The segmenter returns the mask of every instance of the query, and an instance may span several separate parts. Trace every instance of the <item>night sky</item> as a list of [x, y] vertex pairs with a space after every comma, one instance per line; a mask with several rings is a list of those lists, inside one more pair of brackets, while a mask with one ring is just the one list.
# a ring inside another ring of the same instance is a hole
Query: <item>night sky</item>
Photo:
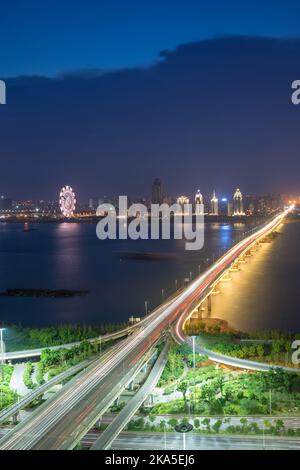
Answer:
[[300, 3], [295, 1], [225, 1], [144, 2], [138, 1], [35, 2], [28, 0], [1, 3], [0, 78], [7, 81], [7, 104], [0, 107], [0, 193], [15, 198], [56, 199], [60, 185], [72, 184], [81, 199], [122, 194], [148, 197], [153, 177], [160, 176], [169, 195], [193, 194], [198, 187], [210, 194], [213, 188], [220, 194], [229, 195], [237, 185], [246, 193], [265, 192], [299, 192], [299, 145], [300, 107], [291, 104], [291, 82], [300, 78]]

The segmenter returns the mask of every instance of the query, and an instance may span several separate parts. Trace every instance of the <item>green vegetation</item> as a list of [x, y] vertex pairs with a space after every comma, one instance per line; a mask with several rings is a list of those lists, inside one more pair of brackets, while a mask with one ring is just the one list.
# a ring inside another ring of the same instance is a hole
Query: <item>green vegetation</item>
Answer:
[[176, 425], [190, 422], [194, 427], [193, 433], [208, 434], [222, 434], [251, 435], [263, 435], [275, 436], [300, 437], [300, 428], [286, 428], [283, 421], [281, 419], [269, 420], [265, 420], [259, 423], [243, 418], [240, 419], [240, 424], [230, 424], [230, 418], [226, 418], [213, 420], [209, 418], [200, 419], [198, 418], [193, 419], [183, 418], [179, 419], [173, 418], [167, 420], [162, 419], [155, 423], [155, 417], [151, 416], [148, 421], [145, 417], [136, 417], [129, 422], [127, 426], [127, 430], [145, 432], [173, 432]]
[[0, 410], [1, 410], [13, 404], [18, 399], [18, 395], [13, 391], [9, 388], [10, 379], [13, 372], [13, 366], [9, 365], [2, 365], [4, 366], [0, 366]]
[[158, 386], [162, 386], [170, 383], [175, 381], [183, 374], [184, 368], [183, 352], [180, 346], [176, 344], [172, 344], [169, 350], [168, 359], [167, 363], [163, 372], [160, 379]]
[[223, 333], [214, 331], [212, 332], [203, 332], [199, 333], [198, 341], [206, 348], [224, 355], [244, 359], [250, 359], [271, 364], [282, 365], [291, 367], [295, 367], [291, 361], [292, 353], [291, 345], [294, 338], [287, 335], [274, 335], [271, 341], [260, 342], [256, 343], [252, 337], [249, 342], [241, 341], [239, 334]]
[[[165, 368], [158, 384], [159, 387], [167, 386], [165, 389], [165, 394], [172, 393], [176, 387], [176, 383], [181, 376], [184, 372], [185, 368], [193, 365], [193, 355], [191, 350], [189, 346], [185, 345], [180, 345], [173, 343], [170, 348], [168, 356], [168, 360]], [[196, 353], [195, 357], [197, 366], [203, 362], [207, 360], [207, 357]]]
[[[71, 367], [99, 353], [99, 343], [91, 343], [87, 341], [82, 341], [80, 344], [71, 348], [61, 348], [56, 350], [46, 349], [42, 352], [40, 361], [38, 365], [37, 381], [41, 384], [40, 380], [48, 371], [48, 380]], [[101, 349], [103, 350], [110, 346], [112, 342], [106, 342]]]
[[33, 389], [34, 387], [33, 380], [32, 382], [33, 365], [31, 362], [27, 362], [25, 366], [25, 367], [23, 375], [23, 381], [25, 385], [28, 389]]
[[39, 385], [43, 385], [43, 383], [45, 383], [44, 375], [45, 373], [45, 367], [44, 363], [40, 361], [40, 362], [37, 363], [36, 372], [36, 380], [38, 384]]
[[269, 414], [271, 408], [272, 415], [291, 415], [300, 413], [300, 374], [285, 372], [281, 369], [272, 369], [268, 372], [244, 373], [235, 374], [226, 372], [213, 366], [205, 366], [196, 371], [195, 380], [196, 385], [194, 387], [194, 371], [189, 371], [177, 386], [177, 390], [183, 393], [183, 398], [173, 400], [157, 404], [152, 407], [151, 412], [156, 415], [175, 414], [185, 414], [189, 408], [193, 414], [212, 416], [217, 415], [264, 415]]
[[12, 325], [7, 327], [6, 336], [7, 334], [6, 346], [8, 351], [13, 351], [17, 350], [44, 347], [48, 347], [63, 344], [71, 343], [77, 341], [82, 341], [97, 337], [97, 336], [117, 331], [126, 327], [128, 323], [124, 322], [122, 323], [108, 324], [100, 326], [72, 325], [62, 325], [54, 327], [40, 328], [24, 328], [21, 326]]

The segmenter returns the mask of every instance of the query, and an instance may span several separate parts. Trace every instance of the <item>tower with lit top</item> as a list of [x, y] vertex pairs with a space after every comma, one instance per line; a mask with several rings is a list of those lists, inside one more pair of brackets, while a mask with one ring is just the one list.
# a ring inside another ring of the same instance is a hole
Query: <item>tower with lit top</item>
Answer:
[[239, 188], [237, 188], [234, 194], [233, 199], [233, 216], [238, 216], [245, 215], [243, 208], [243, 197], [241, 192]]
[[214, 215], [218, 215], [218, 198], [216, 197], [215, 190], [213, 192], [213, 196], [211, 200], [211, 214]]
[[204, 210], [203, 197], [200, 191], [200, 189], [198, 189], [195, 196], [195, 213], [196, 215], [200, 215], [204, 214]]

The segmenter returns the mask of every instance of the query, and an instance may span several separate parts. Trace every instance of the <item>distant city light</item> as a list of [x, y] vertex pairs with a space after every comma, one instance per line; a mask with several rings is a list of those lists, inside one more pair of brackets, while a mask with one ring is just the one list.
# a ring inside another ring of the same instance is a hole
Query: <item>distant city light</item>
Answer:
[[221, 202], [227, 202], [227, 198], [225, 197], [224, 196], [221, 200], [223, 201]]

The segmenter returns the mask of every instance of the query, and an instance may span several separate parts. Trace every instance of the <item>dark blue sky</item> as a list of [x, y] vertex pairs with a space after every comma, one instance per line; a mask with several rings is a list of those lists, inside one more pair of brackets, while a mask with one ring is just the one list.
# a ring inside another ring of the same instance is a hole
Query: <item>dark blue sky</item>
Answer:
[[0, 78], [7, 78], [7, 104], [0, 107], [0, 193], [16, 198], [56, 198], [60, 187], [68, 183], [75, 188], [80, 200], [107, 195], [149, 196], [152, 180], [158, 176], [162, 178], [167, 193], [173, 195], [184, 193], [191, 195], [199, 188], [207, 195], [215, 188], [220, 194], [229, 194], [239, 185], [244, 193], [299, 191], [300, 158], [299, 147], [300, 108], [291, 104], [291, 82], [300, 78], [300, 1], [210, 1], [158, 2], [132, 1], [36, 2], [29, 0], [0, 3]]
[[179, 44], [210, 38], [220, 34], [283, 37], [300, 36], [300, 1], [291, 0], [280, 1], [272, 0], [246, 1], [236, 0], [218, 0], [212, 1], [190, 0], [181, 1], [113, 0], [57, 1], [16, 0], [1, 2], [0, 11], [1, 24], [0, 31], [0, 73], [1, 77], [29, 74], [53, 75], [65, 71], [86, 68], [119, 68], [147, 64], [155, 60], [162, 49], [173, 49]]

